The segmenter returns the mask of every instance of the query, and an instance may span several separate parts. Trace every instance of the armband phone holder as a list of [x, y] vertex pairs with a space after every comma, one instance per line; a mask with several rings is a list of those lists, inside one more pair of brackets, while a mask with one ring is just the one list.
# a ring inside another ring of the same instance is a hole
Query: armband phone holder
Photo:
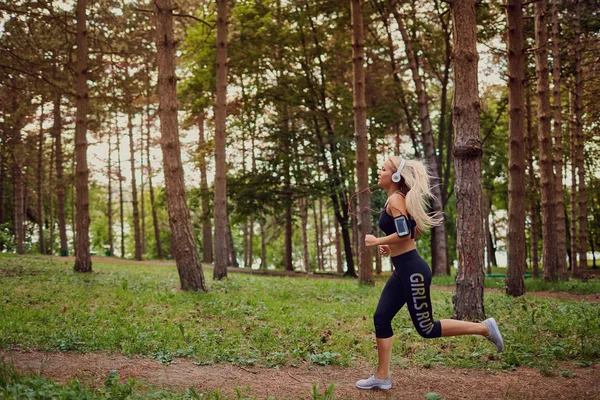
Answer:
[[407, 220], [404, 214], [394, 218], [394, 223], [396, 228], [396, 232], [399, 237], [404, 237], [410, 235], [412, 239], [414, 236], [414, 229], [416, 225], [415, 221], [411, 219]]

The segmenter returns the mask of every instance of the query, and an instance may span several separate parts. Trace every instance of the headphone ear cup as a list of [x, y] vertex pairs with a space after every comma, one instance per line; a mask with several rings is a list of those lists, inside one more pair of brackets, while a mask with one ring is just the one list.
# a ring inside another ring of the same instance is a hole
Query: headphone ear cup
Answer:
[[400, 171], [395, 172], [392, 176], [392, 182], [397, 183], [399, 182], [401, 177], [400, 174], [397, 173]]

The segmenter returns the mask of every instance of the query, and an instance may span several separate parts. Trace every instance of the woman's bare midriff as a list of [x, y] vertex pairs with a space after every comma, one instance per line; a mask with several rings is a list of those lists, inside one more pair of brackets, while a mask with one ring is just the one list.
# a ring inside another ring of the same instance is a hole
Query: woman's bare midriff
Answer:
[[392, 245], [391, 243], [389, 246], [389, 253], [391, 257], [397, 256], [406, 252], [417, 249], [416, 248], [415, 241], [413, 240], [409, 240], [404, 243], [396, 244]]

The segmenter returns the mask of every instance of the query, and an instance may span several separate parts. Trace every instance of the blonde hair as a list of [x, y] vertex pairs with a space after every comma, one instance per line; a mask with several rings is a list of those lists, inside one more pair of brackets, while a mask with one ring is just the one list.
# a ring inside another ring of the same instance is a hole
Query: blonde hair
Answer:
[[[398, 184], [404, 183], [408, 190], [405, 196], [407, 211], [415, 220], [420, 231], [443, 224], [443, 213], [439, 211], [431, 213], [427, 213], [428, 199], [432, 199], [434, 201], [438, 201], [431, 191], [430, 184], [430, 180], [433, 176], [429, 173], [427, 165], [423, 161], [405, 159], [405, 164], [401, 172], [401, 180]], [[403, 158], [397, 156], [393, 156], [389, 158], [397, 171]]]

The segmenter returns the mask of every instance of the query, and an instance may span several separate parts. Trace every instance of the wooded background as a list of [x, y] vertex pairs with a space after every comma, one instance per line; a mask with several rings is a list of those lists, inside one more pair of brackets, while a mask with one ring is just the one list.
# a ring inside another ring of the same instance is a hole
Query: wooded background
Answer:
[[[456, 259], [459, 279], [483, 275], [483, 267], [497, 265], [496, 252], [508, 252], [507, 292], [522, 295], [525, 270], [549, 280], [586, 276], [588, 254], [593, 257], [599, 245], [600, 170], [598, 165], [600, 105], [600, 5], [594, 0], [474, 1], [357, 0], [153, 1], [14, 1], [0, 1], [0, 246], [4, 252], [76, 255], [75, 270], [91, 271], [90, 252], [134, 259], [176, 259], [183, 289], [205, 290], [200, 262], [215, 263], [214, 277], [226, 277], [226, 266], [336, 272], [357, 276], [366, 284], [386, 266], [379, 256], [361, 247], [363, 234], [376, 230], [377, 214], [365, 211], [382, 209], [386, 196], [382, 190], [363, 190], [376, 183], [377, 170], [388, 155], [427, 160], [434, 178], [435, 209], [445, 212], [445, 224], [422, 236], [417, 247], [437, 275], [449, 274]], [[484, 56], [478, 60], [497, 74], [495, 82], [477, 85], [477, 50]]]

